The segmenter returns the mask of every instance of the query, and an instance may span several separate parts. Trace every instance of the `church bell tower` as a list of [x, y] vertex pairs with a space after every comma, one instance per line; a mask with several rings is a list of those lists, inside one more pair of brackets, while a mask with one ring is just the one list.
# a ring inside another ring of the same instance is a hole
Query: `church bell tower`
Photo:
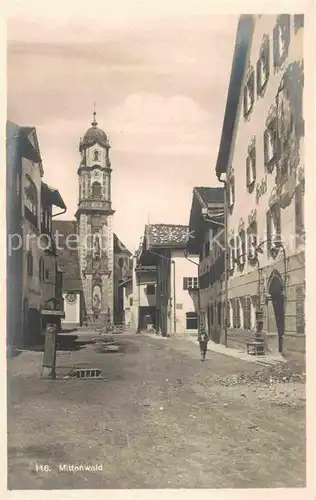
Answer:
[[98, 127], [96, 120], [96, 112], [94, 111], [91, 126], [80, 141], [79, 148], [81, 159], [78, 170], [79, 190], [78, 208], [76, 214], [79, 242], [79, 259], [86, 319], [88, 323], [94, 323], [104, 324], [108, 322], [113, 322], [113, 237], [112, 220], [114, 212], [111, 205], [111, 165], [109, 155], [110, 145], [106, 133]]

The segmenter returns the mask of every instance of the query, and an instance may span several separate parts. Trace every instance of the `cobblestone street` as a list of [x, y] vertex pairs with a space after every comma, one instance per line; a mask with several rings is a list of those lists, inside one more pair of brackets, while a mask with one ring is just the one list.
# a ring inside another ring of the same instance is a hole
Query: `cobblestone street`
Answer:
[[[155, 338], [143, 335], [121, 334], [116, 336], [121, 348], [118, 353], [96, 353], [94, 344], [78, 345], [82, 349], [62, 350], [57, 354], [58, 379], [54, 381], [39, 378], [43, 356], [43, 352], [27, 351], [8, 361], [8, 487], [12, 489], [125, 488], [256, 488], [305, 487], [305, 386], [304, 382], [282, 383], [265, 383], [256, 379], [256, 371], [264, 372], [267, 368], [209, 351], [206, 362], [201, 364], [197, 346], [188, 340]], [[97, 380], [83, 380], [63, 378], [70, 366], [101, 368], [105, 379]], [[100, 470], [74, 472], [62, 470], [64, 464], [90, 466], [96, 465]], [[243, 383], [241, 374], [248, 383]]]

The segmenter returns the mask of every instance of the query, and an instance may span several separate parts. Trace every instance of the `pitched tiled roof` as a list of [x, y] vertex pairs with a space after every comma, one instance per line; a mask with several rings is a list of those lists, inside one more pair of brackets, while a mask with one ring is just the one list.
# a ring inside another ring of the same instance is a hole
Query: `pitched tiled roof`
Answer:
[[218, 187], [214, 188], [210, 187], [195, 187], [193, 192], [197, 193], [202, 202], [207, 206], [208, 203], [223, 203], [224, 201], [224, 188], [222, 187]]
[[188, 239], [189, 229], [188, 225], [162, 224], [150, 224], [145, 227], [145, 232], [147, 236], [148, 246], [151, 247], [186, 247]]
[[76, 239], [70, 239], [70, 245], [66, 245], [66, 239], [68, 235], [77, 235], [77, 225], [76, 221], [58, 220], [53, 220], [53, 233], [55, 237], [58, 233], [57, 263], [63, 274], [63, 289], [65, 292], [76, 291], [82, 291], [82, 284], [80, 275], [79, 258], [78, 250], [75, 244]]

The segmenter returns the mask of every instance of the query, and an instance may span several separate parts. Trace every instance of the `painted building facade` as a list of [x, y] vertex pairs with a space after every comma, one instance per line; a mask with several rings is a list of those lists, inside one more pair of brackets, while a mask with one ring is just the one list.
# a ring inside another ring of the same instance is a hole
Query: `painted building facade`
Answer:
[[192, 253], [199, 253], [199, 296], [198, 305], [200, 322], [206, 327], [208, 334], [210, 340], [218, 343], [223, 341], [223, 310], [222, 306], [224, 299], [224, 256], [225, 252], [224, 221], [224, 188], [220, 187], [215, 188], [205, 187], [194, 187], [193, 192], [189, 226], [191, 238], [187, 244]]
[[303, 98], [304, 76], [303, 55], [304, 15], [258, 15], [241, 17], [238, 25], [236, 43], [221, 142], [216, 169], [218, 177], [226, 173], [227, 189], [227, 231], [228, 297], [227, 311], [228, 345], [244, 345], [252, 336], [261, 321], [267, 350], [288, 355], [292, 352], [305, 353], [305, 277], [304, 182], [304, 135]]

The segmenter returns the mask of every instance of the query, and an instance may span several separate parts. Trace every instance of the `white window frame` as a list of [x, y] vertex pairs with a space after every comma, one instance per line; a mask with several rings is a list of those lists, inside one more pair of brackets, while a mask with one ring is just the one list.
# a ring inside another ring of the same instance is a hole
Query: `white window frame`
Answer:
[[198, 289], [199, 287], [199, 277], [197, 276], [193, 277], [185, 277], [182, 279], [186, 280], [186, 286], [183, 282], [183, 289], [186, 290]]

